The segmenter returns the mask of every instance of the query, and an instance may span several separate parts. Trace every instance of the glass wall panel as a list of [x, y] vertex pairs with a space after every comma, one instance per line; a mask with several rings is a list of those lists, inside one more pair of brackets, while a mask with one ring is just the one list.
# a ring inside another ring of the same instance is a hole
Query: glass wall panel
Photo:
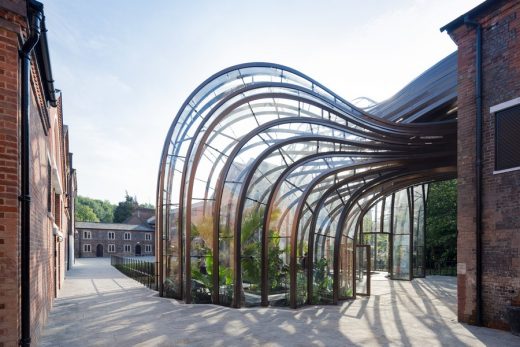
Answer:
[[344, 234], [341, 239], [340, 250], [339, 283], [339, 299], [345, 299], [353, 297], [353, 269], [354, 253], [353, 249], [354, 241], [353, 239], [348, 237]]
[[191, 295], [193, 303], [211, 303], [211, 295], [213, 291], [213, 282], [212, 278], [213, 268], [213, 254], [212, 250], [213, 244], [213, 220], [210, 215], [204, 215], [204, 206], [210, 210], [213, 205], [211, 201], [197, 201], [192, 204], [192, 215], [190, 251], [191, 283]]
[[163, 287], [164, 295], [168, 297], [181, 298], [181, 264], [182, 256], [179, 242], [179, 237], [177, 225], [178, 219], [178, 208], [170, 205], [164, 205], [164, 215], [169, 216], [169, 227], [167, 236], [164, 240], [163, 265], [164, 276]]
[[370, 295], [370, 273], [371, 269], [370, 264], [370, 245], [357, 245], [356, 248], [356, 295]]
[[413, 187], [413, 199], [414, 216], [413, 225], [414, 229], [413, 234], [413, 277], [425, 277], [425, 271], [424, 262], [425, 258], [425, 239], [424, 235], [425, 231], [424, 225], [425, 217], [424, 210], [425, 212], [425, 201], [423, 191], [423, 186], [421, 185]]
[[392, 279], [411, 279], [410, 248], [410, 217], [408, 188], [395, 193], [394, 203], [393, 240], [393, 260]]

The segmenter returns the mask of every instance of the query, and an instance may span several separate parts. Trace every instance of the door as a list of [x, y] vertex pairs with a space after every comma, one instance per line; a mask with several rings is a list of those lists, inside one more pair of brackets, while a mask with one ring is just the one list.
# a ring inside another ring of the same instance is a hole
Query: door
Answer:
[[98, 244], [96, 248], [96, 257], [103, 257], [103, 246], [102, 244]]
[[370, 296], [370, 282], [371, 260], [370, 253], [371, 255], [371, 251], [370, 245], [356, 245], [356, 266], [355, 273], [356, 277], [355, 288], [355, 295], [361, 295]]
[[135, 254], [136, 256], [141, 255], [141, 245], [137, 244], [135, 248]]

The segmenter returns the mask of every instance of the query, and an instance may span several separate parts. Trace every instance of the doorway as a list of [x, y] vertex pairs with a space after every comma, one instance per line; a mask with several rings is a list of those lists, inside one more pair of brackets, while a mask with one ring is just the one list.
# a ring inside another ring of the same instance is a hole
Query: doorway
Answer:
[[102, 244], [98, 244], [96, 248], [96, 257], [103, 257], [103, 246]]
[[141, 254], [141, 245], [137, 244], [135, 248], [135, 254], [136, 256], [140, 256]]

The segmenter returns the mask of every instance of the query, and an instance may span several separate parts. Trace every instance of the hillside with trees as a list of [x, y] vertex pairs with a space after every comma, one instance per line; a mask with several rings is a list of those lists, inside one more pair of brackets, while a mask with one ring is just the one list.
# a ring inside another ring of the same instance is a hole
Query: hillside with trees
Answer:
[[139, 204], [136, 197], [132, 197], [126, 192], [125, 199], [116, 205], [112, 204], [107, 200], [94, 199], [89, 197], [79, 196], [76, 199], [75, 214], [76, 221], [87, 222], [119, 223], [121, 223], [131, 216], [134, 211], [137, 207], [154, 208], [154, 206], [148, 203], [143, 204]]

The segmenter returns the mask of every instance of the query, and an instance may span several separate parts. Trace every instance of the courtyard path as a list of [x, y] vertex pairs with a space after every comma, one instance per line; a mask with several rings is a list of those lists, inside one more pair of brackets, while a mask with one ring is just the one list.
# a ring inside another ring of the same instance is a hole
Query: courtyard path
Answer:
[[433, 276], [408, 282], [404, 281], [388, 281], [382, 276], [375, 276], [372, 284], [374, 296], [345, 302], [337, 306], [310, 306], [296, 310], [281, 308], [257, 308], [235, 309], [212, 305], [187, 305], [171, 299], [157, 297], [157, 293], [126, 277], [110, 266], [109, 259], [77, 259], [74, 269], [68, 272], [63, 288], [52, 309], [40, 341], [40, 346], [112, 346], [353, 346], [520, 346], [520, 338], [507, 332], [464, 325], [457, 322], [455, 311], [456, 293], [455, 278]]

